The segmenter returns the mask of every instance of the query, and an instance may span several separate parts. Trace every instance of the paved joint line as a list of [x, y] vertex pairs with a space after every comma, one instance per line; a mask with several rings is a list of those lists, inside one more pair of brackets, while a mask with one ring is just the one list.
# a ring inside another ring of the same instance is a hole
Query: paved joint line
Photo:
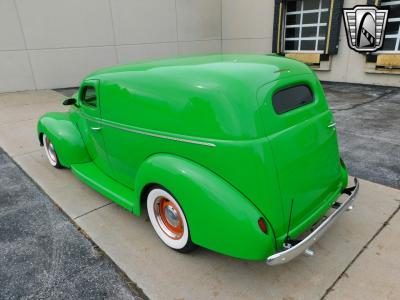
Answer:
[[386, 91], [381, 95], [369, 101], [368, 101], [361, 103], [356, 104], [348, 108], [338, 109], [331, 109], [334, 111], [344, 111], [351, 110], [355, 108], [369, 104], [379, 100], [391, 94], [395, 90], [388, 90], [390, 91]]
[[43, 151], [41, 150], [43, 149], [38, 149], [24, 153], [13, 155], [9, 155], [13, 158], [17, 158], [32, 154], [39, 152]]
[[[350, 262], [342, 272], [325, 292], [321, 298], [321, 300], [326, 299], [329, 293], [333, 291], [334, 287], [349, 269], [359, 257], [368, 247], [372, 242], [382, 231], [389, 224], [392, 219], [400, 210], [400, 204], [395, 210], [389, 217], [381, 226], [377, 231], [371, 238], [362, 248], [357, 254]], [[396, 201], [398, 201], [397, 198]]]
[[109, 202], [111, 203], [107, 203], [96, 208], [82, 214], [74, 218], [74, 220], [78, 220], [77, 219], [87, 215], [104, 207], [114, 204], [113, 202]]

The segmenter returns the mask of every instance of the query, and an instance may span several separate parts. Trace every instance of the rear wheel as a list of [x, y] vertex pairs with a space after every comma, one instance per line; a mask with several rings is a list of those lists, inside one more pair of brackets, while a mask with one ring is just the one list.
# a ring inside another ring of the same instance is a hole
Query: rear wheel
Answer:
[[196, 246], [191, 240], [188, 225], [184, 213], [176, 199], [168, 192], [160, 187], [156, 187], [149, 192], [147, 198], [147, 208], [149, 217], [155, 231], [162, 241], [169, 247], [177, 251], [184, 253], [194, 250]]
[[62, 168], [62, 166], [59, 161], [58, 158], [58, 157], [53, 144], [47, 136], [48, 135], [43, 134], [43, 142], [46, 155], [51, 165], [56, 168]]

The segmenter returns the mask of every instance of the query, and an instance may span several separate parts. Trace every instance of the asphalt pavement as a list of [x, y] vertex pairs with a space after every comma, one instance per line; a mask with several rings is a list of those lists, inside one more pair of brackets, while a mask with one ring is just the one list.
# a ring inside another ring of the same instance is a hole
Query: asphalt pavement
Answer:
[[400, 189], [400, 88], [341, 83], [323, 83], [325, 93], [336, 120], [341, 154], [347, 164], [350, 174], [373, 182]]
[[23, 298], [42, 299], [139, 299], [146, 298], [142, 293], [102, 251], [82, 234], [46, 195], [14, 162], [0, 147], [0, 299], [19, 299]]

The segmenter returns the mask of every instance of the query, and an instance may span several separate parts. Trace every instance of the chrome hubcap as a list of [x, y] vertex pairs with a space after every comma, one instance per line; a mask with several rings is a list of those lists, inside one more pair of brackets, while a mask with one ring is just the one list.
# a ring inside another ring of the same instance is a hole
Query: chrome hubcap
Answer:
[[177, 227], [179, 224], [179, 218], [178, 214], [175, 209], [171, 206], [167, 205], [169, 206], [166, 206], [164, 210], [165, 210], [165, 214], [168, 221], [172, 226]]
[[180, 239], [183, 235], [184, 230], [182, 218], [180, 213], [178, 209], [175, 204], [171, 201], [164, 197], [158, 197], [154, 203], [154, 207], [153, 207], [156, 220], [159, 226], [166, 235], [171, 238], [176, 240]]
[[57, 158], [55, 150], [53, 145], [47, 137], [46, 135], [45, 139], [45, 143], [47, 152], [49, 157], [52, 161], [56, 163], [57, 162]]

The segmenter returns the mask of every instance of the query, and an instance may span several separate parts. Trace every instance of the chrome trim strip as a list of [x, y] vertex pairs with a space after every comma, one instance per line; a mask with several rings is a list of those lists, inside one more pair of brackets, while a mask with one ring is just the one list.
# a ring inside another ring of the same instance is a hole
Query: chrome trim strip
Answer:
[[88, 116], [82, 112], [78, 112], [82, 117], [97, 123], [100, 124], [108, 126], [125, 131], [143, 135], [170, 140], [175, 141], [205, 146], [210, 147], [216, 147], [216, 145], [212, 143], [205, 142], [187, 139], [179, 138], [147, 132], [129, 128], [127, 128], [123, 126], [112, 124], [112, 123], [101, 120]]
[[303, 253], [322, 236], [322, 235], [334, 222], [344, 211], [348, 210], [351, 206], [358, 191], [359, 187], [359, 183], [357, 178], [354, 178], [355, 189], [353, 190], [352, 194], [348, 196], [346, 200], [328, 217], [316, 228], [305, 238], [300, 242], [291, 247], [286, 250], [276, 253], [268, 257], [266, 263], [272, 266], [286, 263], [290, 261], [299, 255]]

